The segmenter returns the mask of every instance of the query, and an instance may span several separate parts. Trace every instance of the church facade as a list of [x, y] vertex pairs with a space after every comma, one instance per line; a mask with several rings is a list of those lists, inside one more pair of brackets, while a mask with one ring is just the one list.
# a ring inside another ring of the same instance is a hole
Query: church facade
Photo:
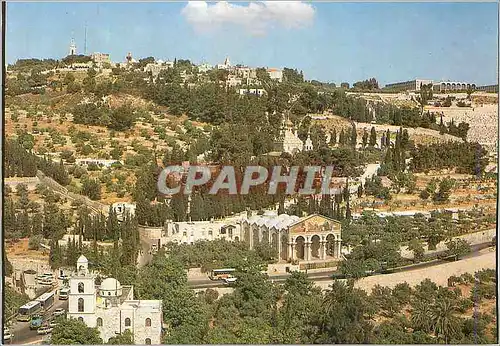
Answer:
[[335, 220], [321, 215], [315, 214], [302, 218], [285, 214], [277, 215], [273, 212], [268, 212], [263, 215], [257, 215], [243, 221], [242, 228], [244, 239], [252, 250], [258, 243], [266, 243], [270, 245], [278, 252], [280, 261], [311, 261], [341, 259], [341, 223]]
[[69, 298], [68, 317], [78, 319], [90, 327], [97, 327], [103, 342], [107, 343], [109, 339], [128, 330], [134, 335], [134, 344], [160, 344], [161, 340], [163, 319], [162, 300], [134, 300], [133, 286], [122, 286], [119, 281], [113, 278], [107, 278], [98, 285], [94, 283], [95, 277], [88, 272], [88, 261], [82, 254], [77, 262], [77, 273], [69, 279], [70, 289]]

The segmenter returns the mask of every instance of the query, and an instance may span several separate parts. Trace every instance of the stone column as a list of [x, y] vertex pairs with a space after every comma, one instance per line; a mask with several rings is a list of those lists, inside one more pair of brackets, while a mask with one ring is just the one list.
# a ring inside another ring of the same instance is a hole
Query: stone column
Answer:
[[295, 243], [291, 242], [289, 244], [289, 253], [288, 257], [292, 260], [294, 260], [294, 244]]
[[253, 249], [253, 230], [251, 226], [248, 231], [249, 233], [249, 243], [250, 249]]
[[340, 256], [341, 252], [341, 241], [337, 240], [336, 243], [336, 257], [338, 258], [342, 257]]
[[304, 242], [304, 260], [308, 261], [310, 260], [312, 256], [311, 255], [311, 244], [310, 242], [306, 242], [305, 244]]
[[320, 245], [321, 249], [321, 253], [320, 254], [322, 260], [326, 259], [326, 250], [327, 242], [325, 241], [321, 241]]
[[281, 261], [282, 259], [282, 243], [281, 234], [282, 233], [278, 232], [278, 253], [279, 259], [277, 260]]

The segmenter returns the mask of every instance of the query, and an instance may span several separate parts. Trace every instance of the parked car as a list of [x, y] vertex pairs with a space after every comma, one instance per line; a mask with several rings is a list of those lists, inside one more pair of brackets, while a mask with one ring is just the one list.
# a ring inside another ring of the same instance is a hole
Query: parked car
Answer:
[[53, 315], [54, 316], [59, 316], [64, 315], [66, 314], [66, 310], [63, 308], [58, 308], [54, 310]]
[[3, 336], [5, 341], [9, 341], [9, 340], [13, 339], [14, 335], [10, 332], [9, 328], [4, 328], [3, 331]]
[[45, 335], [48, 334], [52, 332], [53, 328], [49, 326], [43, 326], [39, 328], [38, 327], [37, 334], [41, 335]]
[[49, 327], [53, 328], [58, 325], [58, 324], [55, 319], [51, 320], [49, 323]]

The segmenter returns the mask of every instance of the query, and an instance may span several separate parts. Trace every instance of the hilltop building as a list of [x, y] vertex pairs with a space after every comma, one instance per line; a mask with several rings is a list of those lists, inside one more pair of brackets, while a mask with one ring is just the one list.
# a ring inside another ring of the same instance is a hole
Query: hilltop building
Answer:
[[100, 67], [101, 67], [105, 64], [111, 64], [110, 55], [105, 53], [102, 53], [96, 52], [92, 54], [91, 53], [91, 57], [92, 61]]
[[77, 53], [77, 49], [74, 39], [71, 39], [71, 42], [69, 48], [69, 55], [76, 55]]
[[424, 79], [416, 79], [414, 80], [387, 84], [384, 89], [388, 90], [399, 91], [410, 91], [419, 92], [422, 86], [431, 84], [434, 92], [462, 91], [466, 91], [468, 89], [476, 89], [476, 84], [466, 82], [436, 81]]
[[95, 277], [89, 273], [87, 257], [81, 255], [77, 261], [77, 272], [69, 280], [70, 288], [68, 314], [68, 318], [75, 318], [82, 321], [89, 327], [97, 327], [105, 344], [112, 338], [128, 329], [132, 332], [135, 344], [160, 344], [162, 331], [162, 300], [133, 300], [133, 286], [123, 286], [115, 278], [107, 278], [99, 285], [95, 285]]
[[217, 69], [221, 69], [228, 70], [231, 68], [230, 60], [229, 57], [225, 57], [227, 58], [225, 59], [223, 64], [219, 64], [217, 65]]
[[283, 71], [279, 69], [273, 68], [268, 68], [267, 71], [270, 77], [270, 79], [277, 81], [281, 83], [283, 79]]

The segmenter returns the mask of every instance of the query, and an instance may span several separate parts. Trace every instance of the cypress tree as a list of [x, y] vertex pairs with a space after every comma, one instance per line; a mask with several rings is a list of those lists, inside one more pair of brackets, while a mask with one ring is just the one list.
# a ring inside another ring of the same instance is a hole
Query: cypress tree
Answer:
[[376, 145], [377, 141], [376, 131], [374, 127], [372, 127], [370, 132], [369, 145], [370, 147], [374, 147]]

